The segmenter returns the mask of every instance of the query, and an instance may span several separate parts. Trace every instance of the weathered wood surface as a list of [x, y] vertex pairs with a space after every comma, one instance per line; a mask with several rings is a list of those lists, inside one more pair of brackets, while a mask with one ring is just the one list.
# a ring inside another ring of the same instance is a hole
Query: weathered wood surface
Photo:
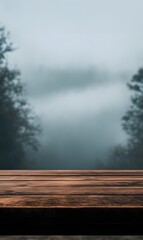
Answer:
[[111, 171], [93, 170], [89, 171], [83, 170], [64, 170], [0, 170], [0, 216], [2, 220], [0, 224], [0, 234], [75, 234], [99, 234], [103, 235], [110, 234], [143, 234], [143, 171]]

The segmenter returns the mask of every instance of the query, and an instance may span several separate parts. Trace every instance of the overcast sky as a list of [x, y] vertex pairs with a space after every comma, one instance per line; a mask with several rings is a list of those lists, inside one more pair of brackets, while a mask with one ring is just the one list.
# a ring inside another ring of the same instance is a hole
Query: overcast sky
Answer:
[[143, 34], [142, 30], [143, 26], [143, 13], [142, 15], [143, 4], [143, 0], [18, 0], [0, 0], [0, 20], [2, 24], [6, 25], [7, 29], [11, 32], [12, 38], [19, 49], [16, 56], [16, 61], [28, 64], [31, 62], [38, 65], [41, 64], [45, 66], [56, 66], [75, 65], [91, 65], [108, 68], [115, 70], [131, 69], [133, 67], [137, 67], [143, 60]]
[[[27, 85], [27, 89], [29, 100], [33, 105], [35, 112], [39, 115], [44, 131], [42, 137], [43, 149], [50, 149], [49, 152], [54, 150], [54, 160], [50, 161], [51, 167], [68, 168], [91, 168], [95, 167], [95, 159], [102, 155], [103, 150], [107, 150], [110, 146], [124, 141], [126, 137], [120, 126], [122, 116], [125, 112], [129, 104], [129, 93], [125, 84], [131, 77], [143, 64], [143, 13], [142, 15], [143, 4], [143, 0], [18, 0], [0, 0], [0, 23], [5, 26], [11, 35], [11, 39], [17, 49], [10, 57], [11, 63], [18, 66], [22, 73], [22, 79]], [[45, 167], [49, 166], [48, 160], [44, 160]]]

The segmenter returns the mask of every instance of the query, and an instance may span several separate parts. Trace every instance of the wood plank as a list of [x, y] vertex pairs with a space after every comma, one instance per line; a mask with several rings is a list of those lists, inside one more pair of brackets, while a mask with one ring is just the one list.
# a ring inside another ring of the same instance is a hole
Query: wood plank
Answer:
[[110, 176], [101, 176], [97, 175], [91, 176], [84, 176], [80, 175], [78, 176], [74, 176], [68, 175], [70, 176], [56, 175], [47, 175], [49, 176], [43, 175], [11, 175], [13, 176], [7, 175], [0, 175], [0, 181], [30, 181], [28, 180], [37, 181], [86, 181], [96, 181], [94, 182], [101, 181], [115, 181], [113, 182], [120, 181], [141, 181], [143, 180], [143, 176], [142, 175], [126, 176], [120, 175], [122, 176], [117, 175], [117, 176], [112, 175], [114, 176], [108, 175]]
[[77, 188], [71, 187], [47, 187], [49, 188], [38, 186], [33, 187], [27, 186], [20, 187], [16, 186], [13, 187], [9, 186], [1, 186], [0, 189], [0, 195], [7, 195], [5, 194], [12, 195], [17, 195], [21, 194], [26, 195], [32, 195], [37, 194], [37, 195], [41, 194], [46, 195], [51, 195], [55, 194], [60, 195], [78, 195], [76, 194], [85, 195], [93, 195], [97, 194], [108, 195], [117, 195], [121, 194], [128, 195], [141, 195], [143, 191], [143, 188], [141, 187], [135, 187], [137, 188], [131, 187], [107, 187], [101, 187], [103, 188], [97, 187], [83, 187]]
[[85, 176], [99, 175], [104, 176], [119, 176], [117, 175], [124, 176], [143, 176], [143, 171], [141, 170], [0, 170], [0, 175], [6, 175], [13, 176], [11, 175], [18, 176], [26, 175], [35, 176], [40, 175], [45, 175], [50, 176], [48, 175], [53, 175], [58, 176], [56, 175], [70, 176], [68, 175], [75, 176], [80, 176], [78, 175]]
[[22, 179], [18, 180], [0, 180], [0, 183], [1, 187], [6, 186], [6, 187], [13, 186], [19, 187], [28, 186], [54, 187], [61, 187], [59, 186], [68, 187], [93, 187], [98, 186], [103, 187], [108, 186], [113, 187], [117, 186], [126, 187], [130, 186], [135, 187], [140, 186], [138, 187], [142, 187], [143, 185], [143, 179], [134, 180], [130, 180], [120, 179], [115, 181], [115, 179], [111, 180], [110, 179], [106, 180], [91, 180], [93, 181], [85, 180], [87, 181], [81, 180], [79, 182], [79, 179], [77, 180], [72, 181], [72, 180], [50, 180], [46, 178], [45, 180], [35, 180], [37, 179], [26, 180]]
[[141, 195], [137, 196], [131, 195], [124, 196], [126, 195], [106, 195], [108, 196], [100, 195], [83, 195], [85, 196], [77, 195], [59, 195], [61, 196], [53, 195], [49, 196], [45, 195], [33, 195], [29, 196], [21, 195], [16, 196], [10, 195], [4, 195], [0, 197], [0, 208], [29, 208], [33, 207], [44, 208], [68, 208], [66, 207], [73, 208], [89, 208], [93, 207], [104, 208], [122, 208], [126, 207], [135, 208], [133, 207], [139, 208], [143, 208], [143, 196]]
[[143, 234], [143, 171], [141, 170], [134, 171], [134, 170], [127, 171], [117, 170], [113, 171], [107, 170], [48, 170], [0, 170], [0, 215], [2, 220], [0, 226], [0, 234], [4, 235], [7, 234], [23, 234], [44, 234], [48, 235], [59, 234], [81, 234], [94, 235], [98, 234], [105, 235], [124, 234]]

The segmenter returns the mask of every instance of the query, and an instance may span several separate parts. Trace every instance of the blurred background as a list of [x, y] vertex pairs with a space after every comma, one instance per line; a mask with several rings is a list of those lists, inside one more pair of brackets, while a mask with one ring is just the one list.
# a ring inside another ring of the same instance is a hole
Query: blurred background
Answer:
[[[140, 79], [135, 85], [142, 84], [143, 73], [138, 71], [143, 65], [143, 0], [32, 0], [24, 0], [18, 1], [0, 0], [0, 25], [5, 28], [5, 37], [1, 30], [1, 40], [4, 36], [8, 47], [9, 41], [13, 43], [14, 51], [4, 58], [8, 61], [8, 70], [17, 68], [21, 71], [20, 84], [25, 85], [26, 91], [24, 95], [26, 101], [31, 107], [37, 118], [30, 118], [27, 112], [21, 111], [22, 120], [17, 129], [17, 134], [10, 137], [8, 149], [8, 137], [4, 131], [8, 131], [9, 122], [15, 121], [16, 117], [10, 120], [10, 113], [3, 119], [8, 119], [7, 124], [0, 122], [1, 133], [0, 148], [4, 150], [0, 155], [1, 169], [15, 169], [19, 168], [38, 169], [139, 169], [143, 168], [141, 149], [143, 145], [142, 138], [135, 147], [136, 140], [142, 132], [142, 126], [138, 131], [138, 136], [134, 131], [133, 126], [139, 126], [138, 116], [128, 115], [127, 112], [134, 103], [131, 103], [131, 92], [127, 85], [136, 73]], [[17, 139], [14, 148], [20, 150], [13, 153], [14, 146], [10, 146], [10, 142], [14, 142], [18, 135], [22, 138], [21, 145], [17, 146]], [[34, 151], [30, 146], [36, 138], [39, 144], [38, 151]], [[129, 121], [124, 120], [125, 128], [122, 127], [122, 118], [127, 114], [132, 123], [132, 127]], [[138, 93], [134, 87], [135, 94], [142, 103], [141, 87]], [[37, 125], [32, 129], [34, 123], [39, 124], [41, 129], [36, 136]], [[7, 63], [3, 60], [0, 65], [1, 73]], [[18, 87], [14, 81], [18, 76], [15, 72], [13, 76], [13, 86]], [[1, 104], [1, 120], [4, 111]], [[6, 36], [6, 31], [10, 31], [10, 37]], [[7, 75], [1, 75], [1, 79], [6, 79]], [[140, 116], [140, 123], [142, 123], [142, 114]], [[17, 102], [17, 94], [14, 101]], [[142, 113], [142, 105], [139, 112]], [[11, 127], [8, 132], [12, 132]]]

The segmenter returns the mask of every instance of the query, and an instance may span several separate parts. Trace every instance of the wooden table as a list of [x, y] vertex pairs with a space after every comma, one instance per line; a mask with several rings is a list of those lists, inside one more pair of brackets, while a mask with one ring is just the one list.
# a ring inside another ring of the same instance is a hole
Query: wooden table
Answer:
[[143, 171], [105, 171], [99, 170], [95, 171], [75, 170], [72, 171], [68, 170], [0, 170], [0, 235], [68, 235], [114, 235], [118, 234], [123, 235], [129, 234], [139, 235], [143, 235]]

